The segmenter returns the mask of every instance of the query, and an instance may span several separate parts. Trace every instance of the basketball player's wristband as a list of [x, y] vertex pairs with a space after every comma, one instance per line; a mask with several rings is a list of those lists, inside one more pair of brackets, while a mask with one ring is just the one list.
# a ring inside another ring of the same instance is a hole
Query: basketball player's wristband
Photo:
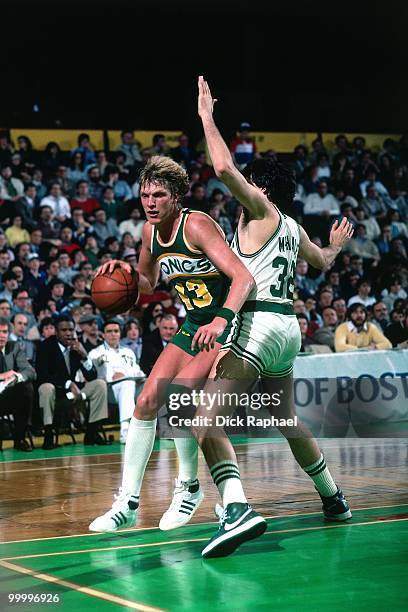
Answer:
[[217, 316], [226, 319], [227, 323], [231, 323], [234, 318], [236, 314], [235, 312], [230, 309], [226, 308], [222, 308], [218, 311]]

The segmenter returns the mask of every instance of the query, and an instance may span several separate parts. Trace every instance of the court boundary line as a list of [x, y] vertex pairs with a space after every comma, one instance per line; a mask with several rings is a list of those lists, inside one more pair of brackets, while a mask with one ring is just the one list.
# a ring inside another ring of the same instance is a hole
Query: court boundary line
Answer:
[[[0, 466], [3, 464], [23, 462], [43, 461], [58, 460], [77, 457], [81, 458], [85, 457], [114, 456], [118, 455], [123, 457], [124, 453], [120, 449], [118, 452], [112, 453], [103, 453], [72, 455], [67, 455], [56, 457], [48, 457], [24, 459], [5, 459], [0, 462]], [[237, 443], [237, 447], [245, 445], [256, 445], [260, 446], [270, 444], [272, 442], [244, 442], [240, 443]], [[403, 441], [407, 438], [365, 438], [365, 440], [390, 440]], [[170, 448], [164, 448], [163, 448], [152, 451], [155, 453], [162, 451], [174, 451], [176, 447]], [[318, 440], [323, 441], [337, 440], [337, 438], [318, 438]], [[340, 438], [344, 440], [348, 439], [353, 440], [364, 440], [364, 438]], [[12, 448], [8, 449], [2, 449], [5, 451], [12, 450]], [[356, 447], [346, 447], [349, 448], [356, 448]], [[279, 442], [279, 444], [283, 444], [283, 442]], [[361, 448], [359, 444], [357, 448]], [[280, 437], [275, 439], [280, 440]]]
[[[66, 555], [80, 554], [100, 552], [105, 552], [121, 550], [126, 550], [164, 546], [168, 546], [176, 544], [183, 544], [197, 542], [203, 542], [208, 541], [208, 537], [203, 538], [194, 538], [150, 543], [99, 548], [70, 551], [63, 551], [47, 553], [39, 553], [31, 555], [23, 555], [11, 557], [5, 557], [0, 559], [0, 564], [4, 561], [9, 561], [38, 558]], [[381, 524], [385, 524], [408, 521], [408, 518], [403, 518], [355, 523], [349, 523], [345, 522], [340, 524], [321, 525], [317, 526], [296, 528], [281, 530], [266, 531], [264, 535], [272, 534], [289, 533], [333, 529]]]
[[[50, 536], [42, 538], [37, 538], [20, 540], [6, 541], [0, 541], [0, 545], [24, 543], [29, 542], [35, 542], [80, 537], [87, 537], [104, 536], [103, 532], [87, 532], [89, 533], [75, 534], [71, 534], [64, 536]], [[298, 517], [313, 516], [322, 514], [322, 511], [313, 511], [315, 512], [298, 513], [264, 516], [265, 520], [284, 519], [292, 517]], [[133, 527], [135, 528], [121, 530], [117, 532], [106, 532], [105, 535], [115, 534], [118, 535], [129, 533], [136, 533], [140, 531], [147, 531], [159, 529], [157, 525], [156, 527]], [[408, 502], [404, 503], [382, 506], [376, 506], [357, 508], [353, 508], [353, 512], [365, 510], [370, 510], [392, 508], [404, 506], [408, 506]], [[216, 525], [218, 520], [193, 523], [189, 523], [189, 527], [209, 525]]]
[[[0, 473], [2, 475], [26, 472], [69, 469], [100, 466], [115, 465], [121, 464], [122, 460], [106, 462], [88, 463], [81, 463], [62, 466], [43, 467], [2, 470], [1, 465], [11, 463], [24, 461], [28, 462], [35, 461], [48, 461], [53, 459], [57, 460], [66, 459], [72, 457], [77, 457], [77, 455], [67, 455], [63, 457], [52, 457], [40, 459], [40, 458], [30, 460], [26, 459], [22, 460], [0, 461]], [[78, 455], [79, 458], [88, 457], [109, 457], [109, 455], [121, 457], [125, 455], [121, 453], [110, 454], [104, 455], [103, 453], [96, 455]], [[282, 448], [269, 449], [271, 453], [281, 452], [285, 453], [292, 452], [290, 448], [285, 446]], [[244, 443], [237, 446], [237, 455], [239, 455], [239, 446], [263, 446], [270, 443]], [[348, 446], [345, 448], [350, 449], [361, 448], [361, 444], [354, 446]], [[177, 449], [173, 448], [174, 449], [161, 449], [152, 452], [157, 453], [161, 450], [168, 451], [174, 451]], [[154, 456], [149, 460], [149, 464], [158, 460]], [[332, 449], [340, 449], [340, 446], [333, 446]]]
[[100, 599], [129, 608], [137, 610], [141, 612], [165, 612], [162, 608], [153, 607], [146, 604], [114, 595], [101, 590], [83, 586], [74, 582], [59, 578], [50, 574], [40, 572], [15, 564], [0, 560], [0, 566], [11, 571], [29, 576], [33, 578], [61, 586], [70, 590], [82, 593], [88, 596]]

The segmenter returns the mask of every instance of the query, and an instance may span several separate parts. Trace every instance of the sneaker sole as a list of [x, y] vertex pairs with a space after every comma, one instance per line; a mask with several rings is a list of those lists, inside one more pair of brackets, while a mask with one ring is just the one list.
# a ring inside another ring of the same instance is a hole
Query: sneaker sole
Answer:
[[93, 526], [94, 522], [91, 523], [88, 528], [89, 531], [97, 533], [114, 533], [122, 530], [129, 529], [137, 525], [137, 519], [130, 524], [125, 524], [120, 526], [120, 527], [108, 529], [98, 529]]
[[190, 515], [186, 515], [185, 514], [186, 518], [183, 522], [179, 522], [175, 524], [170, 524], [172, 525], [168, 526], [162, 523], [164, 516], [161, 519], [159, 523], [159, 529], [163, 531], [167, 531], [174, 530], [185, 525], [189, 522], [196, 512], [201, 504], [204, 498], [204, 493], [202, 493], [202, 494], [193, 510]]
[[324, 516], [325, 520], [337, 522], [342, 522], [348, 520], [352, 518], [352, 514], [350, 510], [346, 512], [339, 515], [328, 515], [324, 514]]
[[267, 525], [266, 521], [260, 516], [251, 519], [241, 526], [236, 529], [231, 533], [226, 533], [213, 543], [202, 550], [202, 558], [214, 558], [227, 556], [233, 553], [239, 546], [245, 542], [256, 538], [260, 536], [266, 531]]

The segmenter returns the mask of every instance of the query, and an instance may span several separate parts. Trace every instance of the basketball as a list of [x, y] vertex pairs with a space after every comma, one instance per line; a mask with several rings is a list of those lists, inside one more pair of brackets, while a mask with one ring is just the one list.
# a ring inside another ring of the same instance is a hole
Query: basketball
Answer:
[[107, 272], [98, 276], [93, 280], [91, 288], [91, 295], [92, 299], [98, 308], [106, 314], [112, 316], [124, 313], [130, 309], [136, 302], [139, 296], [138, 285], [138, 274], [135, 270], [130, 274], [122, 268], [117, 268], [111, 273]]

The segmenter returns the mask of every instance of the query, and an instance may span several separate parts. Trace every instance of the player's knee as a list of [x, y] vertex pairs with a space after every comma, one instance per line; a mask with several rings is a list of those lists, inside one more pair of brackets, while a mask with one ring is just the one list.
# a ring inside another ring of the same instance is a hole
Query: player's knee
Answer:
[[150, 420], [156, 417], [157, 413], [157, 400], [154, 393], [145, 392], [141, 394], [138, 398], [135, 408], [134, 415], [137, 418], [145, 420], [146, 419]]

